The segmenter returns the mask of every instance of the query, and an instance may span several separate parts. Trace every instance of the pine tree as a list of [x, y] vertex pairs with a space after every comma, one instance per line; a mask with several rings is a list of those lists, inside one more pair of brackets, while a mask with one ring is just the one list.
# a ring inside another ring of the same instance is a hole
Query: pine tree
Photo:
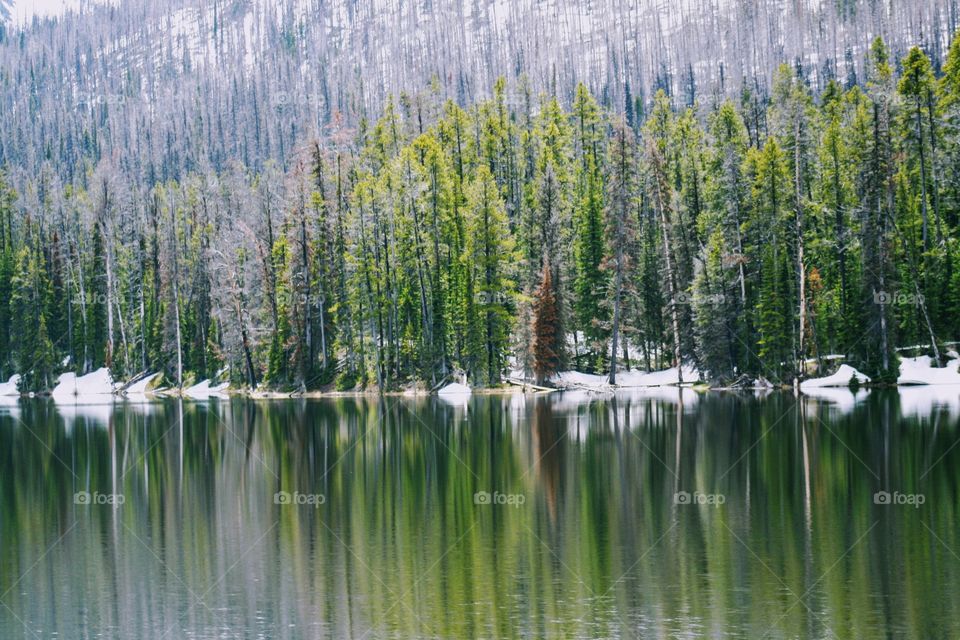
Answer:
[[818, 232], [811, 243], [811, 263], [820, 265], [818, 273], [822, 278], [823, 290], [812, 307], [816, 317], [817, 332], [825, 349], [832, 353], [842, 351], [856, 340], [857, 317], [851, 312], [856, 302], [855, 267], [856, 247], [853, 213], [856, 206], [855, 182], [857, 163], [856, 150], [851, 144], [849, 127], [852, 119], [858, 117], [856, 98], [852, 101], [844, 96], [838, 83], [832, 80], [824, 91], [820, 116], [822, 132], [818, 152], [819, 173], [815, 188], [815, 197], [823, 206], [814, 212]]
[[755, 308], [758, 354], [764, 372], [783, 382], [793, 371], [792, 362], [796, 342], [793, 321], [792, 269], [789, 249], [793, 216], [790, 202], [792, 190], [788, 160], [775, 139], [770, 137], [762, 151], [753, 150], [748, 161], [748, 173], [752, 179], [750, 228], [753, 245], [750, 250], [758, 258], [759, 266], [760, 294]]
[[652, 112], [645, 128], [646, 156], [650, 174], [650, 184], [659, 232], [665, 273], [661, 281], [665, 290], [664, 295], [668, 304], [668, 313], [671, 322], [673, 350], [672, 365], [677, 367], [682, 381], [683, 348], [684, 336], [681, 330], [682, 320], [688, 311], [685, 303], [687, 283], [682, 280], [678, 267], [674, 206], [674, 187], [671, 170], [672, 164], [671, 154], [674, 120], [668, 97], [662, 89], [656, 95]]
[[510, 272], [515, 261], [514, 244], [510, 234], [505, 209], [492, 174], [486, 166], [480, 166], [473, 182], [470, 186], [468, 199], [471, 203], [465, 260], [471, 270], [470, 279], [475, 301], [472, 308], [475, 318], [470, 324], [472, 335], [467, 341], [471, 346], [471, 372], [475, 380], [484, 385], [499, 384], [510, 337], [513, 303], [513, 282]]
[[775, 76], [769, 120], [771, 129], [786, 157], [791, 186], [789, 198], [790, 213], [788, 239], [783, 248], [793, 265], [792, 284], [784, 291], [796, 309], [796, 321], [791, 329], [795, 373], [802, 377], [804, 373], [803, 361], [811, 353], [816, 353], [816, 343], [809, 318], [810, 304], [807, 288], [807, 257], [809, 202], [813, 173], [813, 105], [809, 90], [803, 79], [789, 65], [781, 65]]
[[16, 336], [13, 331], [10, 301], [13, 293], [12, 282], [15, 264], [15, 244], [12, 225], [16, 194], [7, 183], [5, 172], [0, 171], [0, 381], [5, 381], [15, 372], [14, 361], [14, 351], [16, 347]]
[[861, 370], [876, 378], [893, 376], [894, 345], [891, 320], [886, 304], [878, 303], [889, 294], [890, 276], [890, 247], [889, 226], [892, 215], [893, 192], [892, 167], [894, 163], [891, 128], [893, 91], [893, 75], [889, 51], [882, 39], [878, 37], [871, 43], [867, 73], [867, 88], [870, 104], [868, 153], [860, 167], [858, 179], [858, 196], [862, 204], [861, 220], [862, 271], [861, 311], [866, 332], [855, 346]]
[[533, 306], [533, 366], [537, 384], [546, 384], [552, 376], [558, 372], [561, 366], [560, 347], [557, 343], [557, 335], [556, 326], [559, 321], [559, 310], [552, 279], [552, 270], [549, 263], [544, 263], [542, 270], [542, 281], [535, 294]]
[[606, 212], [606, 228], [607, 244], [610, 250], [604, 261], [604, 269], [613, 273], [609, 304], [612, 309], [610, 360], [610, 383], [615, 386], [618, 367], [618, 354], [624, 321], [623, 313], [624, 299], [632, 287], [634, 267], [631, 252], [635, 239], [634, 219], [636, 191], [636, 149], [632, 130], [622, 121], [615, 125], [613, 138], [610, 143], [608, 164], [610, 173], [609, 180], [609, 205]]
[[943, 75], [938, 84], [938, 92], [940, 101], [939, 108], [942, 115], [942, 132], [944, 140], [940, 167], [944, 174], [942, 204], [945, 219], [950, 228], [955, 229], [960, 222], [960, 32], [958, 32], [951, 43], [943, 69]]
[[12, 294], [9, 301], [12, 312], [12, 325], [18, 329], [14, 360], [21, 377], [19, 388], [21, 392], [38, 392], [48, 390], [53, 386], [56, 361], [52, 343], [49, 338], [44, 311], [46, 299], [50, 294], [48, 280], [39, 251], [26, 245], [19, 250], [11, 283]]
[[576, 354], [577, 366], [591, 372], [601, 366], [608, 335], [609, 311], [605, 303], [610, 276], [602, 269], [602, 262], [607, 251], [604, 235], [604, 182], [601, 146], [605, 141], [598, 106], [584, 85], [578, 85], [573, 110], [573, 125], [576, 153], [579, 158], [576, 173], [576, 206], [574, 212], [574, 253], [575, 273], [573, 310], [578, 332], [582, 332], [586, 341], [586, 362], [581, 362], [578, 344]]
[[746, 126], [731, 101], [726, 101], [720, 105], [710, 118], [709, 131], [712, 140], [706, 163], [705, 197], [707, 213], [702, 219], [701, 232], [706, 237], [705, 276], [698, 279], [694, 300], [713, 301], [720, 295], [726, 314], [709, 305], [697, 310], [698, 326], [698, 347], [705, 365], [713, 375], [722, 377], [749, 370], [753, 354], [749, 346], [751, 327], [749, 310], [748, 279], [749, 260], [745, 252], [744, 225], [746, 221], [746, 199], [749, 189], [743, 174], [743, 167], [748, 145]]
[[[918, 199], [922, 223], [922, 244], [924, 252], [929, 251], [931, 243], [931, 209], [936, 193], [932, 178], [934, 174], [931, 164], [931, 154], [930, 143], [934, 134], [931, 129], [932, 122], [926, 118], [927, 111], [934, 102], [936, 85], [929, 59], [919, 47], [912, 47], [903, 62], [903, 73], [898, 86], [899, 93], [909, 107], [904, 110], [901, 125], [911, 173], [911, 184], [917, 184], [920, 193], [910, 199]], [[936, 225], [938, 241], [942, 242], [942, 229], [936, 216], [932, 224]]]
[[[935, 355], [940, 356], [932, 315], [938, 315], [943, 293], [949, 285], [948, 261], [945, 253], [946, 241], [940, 214], [937, 160], [939, 114], [936, 103], [936, 83], [929, 58], [917, 47], [912, 47], [903, 61], [903, 73], [897, 90], [908, 106], [902, 111], [899, 126], [906, 162], [901, 164], [896, 176], [899, 195], [894, 227], [903, 254], [900, 263], [907, 267], [901, 279], [911, 284], [908, 290], [915, 296], [915, 302], [902, 309], [901, 316], [907, 320], [900, 325], [909, 340], [927, 338]], [[915, 247], [912, 240], [918, 212], [920, 224], [920, 241]], [[911, 320], [916, 323], [911, 331]]]

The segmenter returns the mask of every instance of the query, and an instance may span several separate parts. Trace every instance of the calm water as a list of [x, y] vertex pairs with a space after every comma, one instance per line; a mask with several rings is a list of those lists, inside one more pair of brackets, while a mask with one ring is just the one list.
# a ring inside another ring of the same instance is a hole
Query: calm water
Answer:
[[941, 389], [935, 401], [919, 392], [852, 394], [799, 402], [789, 394], [754, 396], [670, 391], [604, 396], [565, 393], [540, 398], [478, 396], [457, 405], [436, 399], [396, 398], [133, 404], [64, 408], [36, 399], [0, 409], [0, 639], [423, 638], [960, 638], [960, 431], [960, 389]]

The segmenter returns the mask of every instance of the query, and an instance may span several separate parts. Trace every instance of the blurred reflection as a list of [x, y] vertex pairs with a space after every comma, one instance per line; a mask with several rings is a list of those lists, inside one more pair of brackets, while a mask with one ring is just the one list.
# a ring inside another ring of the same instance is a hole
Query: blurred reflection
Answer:
[[951, 605], [960, 597], [956, 413], [947, 391], [924, 408], [918, 397], [878, 391], [834, 398], [670, 390], [609, 394], [475, 395], [457, 403], [406, 397], [128, 403], [70, 409], [42, 400], [21, 400], [0, 411], [0, 603], [0, 638], [365, 638], [824, 637], [959, 637], [960, 617]]

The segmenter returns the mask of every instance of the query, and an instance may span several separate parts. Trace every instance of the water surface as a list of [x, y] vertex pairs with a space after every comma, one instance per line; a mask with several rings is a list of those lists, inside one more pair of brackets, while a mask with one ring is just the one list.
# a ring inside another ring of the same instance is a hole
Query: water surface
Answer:
[[432, 398], [345, 398], [313, 400], [179, 402], [67, 407], [26, 399], [0, 409], [0, 639], [95, 638], [177, 639], [454, 638], [960, 638], [960, 527], [958, 490], [960, 389], [943, 388], [932, 398], [926, 392], [838, 392], [816, 399], [777, 393], [762, 396], [669, 390], [608, 395], [478, 396], [455, 402]]

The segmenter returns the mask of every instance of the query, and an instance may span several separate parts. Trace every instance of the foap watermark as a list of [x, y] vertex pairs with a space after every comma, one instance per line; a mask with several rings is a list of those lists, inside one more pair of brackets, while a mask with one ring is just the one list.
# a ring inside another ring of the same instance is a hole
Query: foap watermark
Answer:
[[489, 305], [504, 305], [508, 303], [510, 298], [508, 295], [500, 292], [495, 292], [481, 291], [475, 293], [474, 299], [475, 303], [480, 306]]
[[723, 304], [726, 300], [726, 296], [721, 293], [707, 294], [693, 293], [683, 291], [676, 293], [675, 300], [677, 305], [715, 306]]
[[926, 502], [925, 494], [916, 494], [902, 493], [898, 491], [889, 492], [885, 491], [879, 491], [874, 494], [873, 498], [874, 504], [888, 506], [911, 506], [917, 509]]
[[679, 491], [674, 494], [674, 504], [681, 505], [697, 505], [718, 506], [723, 505], [726, 501], [726, 495], [717, 493], [704, 493], [697, 491], [692, 493], [684, 491]]
[[909, 294], [901, 292], [892, 293], [884, 291], [873, 291], [874, 303], [878, 305], [892, 305], [919, 306], [925, 304], [925, 297], [921, 294]]
[[108, 303], [109, 299], [106, 293], [102, 292], [86, 292], [82, 293], [77, 292], [71, 299], [72, 304], [80, 306], [105, 305]]
[[526, 499], [524, 494], [501, 493], [497, 490], [492, 493], [484, 491], [479, 491], [474, 494], [474, 505], [502, 505], [513, 506], [518, 508], [525, 503]]
[[105, 493], [95, 492], [79, 491], [74, 494], [73, 500], [74, 504], [83, 506], [94, 505], [108, 505], [116, 507], [123, 505], [125, 502], [125, 494], [119, 494]]
[[278, 91], [270, 94], [269, 100], [270, 104], [274, 107], [280, 108], [296, 106], [309, 106], [313, 105], [320, 106], [324, 103], [322, 96], [305, 94], [296, 92]]
[[125, 104], [128, 99], [124, 94], [116, 93], [94, 93], [80, 92], [77, 96], [75, 104], [75, 108], [93, 108], [106, 105], [117, 106]]
[[274, 494], [274, 504], [282, 505], [312, 506], [316, 508], [326, 503], [326, 498], [324, 494], [302, 493], [297, 491], [293, 492], [280, 491]]
[[277, 295], [277, 303], [299, 307], [318, 307], [326, 304], [326, 296], [320, 293], [286, 292], [279, 292]]

